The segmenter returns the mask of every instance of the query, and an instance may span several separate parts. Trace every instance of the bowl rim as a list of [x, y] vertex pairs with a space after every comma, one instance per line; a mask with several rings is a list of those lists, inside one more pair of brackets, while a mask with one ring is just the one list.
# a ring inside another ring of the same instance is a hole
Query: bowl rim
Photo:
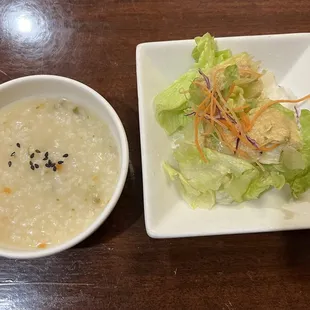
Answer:
[[91, 225], [74, 237], [65, 242], [50, 248], [39, 250], [28, 250], [8, 249], [0, 247], [0, 256], [17, 259], [30, 259], [48, 256], [61, 252], [74, 246], [89, 237], [108, 217], [114, 208], [119, 199], [125, 184], [127, 176], [129, 164], [129, 150], [127, 136], [123, 125], [117, 113], [104, 97], [102, 96], [96, 91], [90, 87], [80, 82], [70, 78], [54, 75], [32, 75], [18, 78], [0, 84], [0, 93], [9, 87], [13, 87], [19, 84], [30, 81], [41, 80], [57, 80], [66, 83], [70, 83], [76, 87], [90, 93], [99, 101], [100, 101], [103, 107], [107, 112], [115, 126], [120, 139], [120, 154], [121, 160], [119, 177], [112, 196], [110, 200], [103, 210]]

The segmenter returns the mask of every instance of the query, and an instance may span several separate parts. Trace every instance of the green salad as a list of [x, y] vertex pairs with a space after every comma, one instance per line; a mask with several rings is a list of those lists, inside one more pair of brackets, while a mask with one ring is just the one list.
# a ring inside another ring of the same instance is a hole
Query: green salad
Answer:
[[245, 52], [240, 54], [233, 55], [230, 50], [219, 50], [213, 37], [208, 33], [195, 39], [196, 46], [191, 53], [195, 63], [191, 69], [176, 80], [172, 85], [156, 96], [154, 100], [156, 119], [160, 125], [172, 139], [172, 149], [174, 160], [170, 163], [164, 162], [163, 167], [172, 180], [176, 181], [186, 201], [194, 208], [210, 208], [216, 203], [238, 203], [259, 198], [261, 194], [273, 188], [281, 189], [285, 184], [289, 184], [293, 198], [299, 198], [310, 186], [310, 110], [298, 108], [299, 104], [310, 98], [310, 95], [294, 100], [281, 88], [277, 85], [271, 72], [260, 69], [258, 62]]

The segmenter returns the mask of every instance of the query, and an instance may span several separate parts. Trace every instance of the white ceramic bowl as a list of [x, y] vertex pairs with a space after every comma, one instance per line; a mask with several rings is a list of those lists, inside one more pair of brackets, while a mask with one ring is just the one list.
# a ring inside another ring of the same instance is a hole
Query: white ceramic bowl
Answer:
[[[170, 159], [172, 151], [170, 139], [155, 120], [153, 104], [153, 98], [167, 87], [182, 74], [192, 67], [194, 61], [190, 55], [195, 44], [194, 40], [183, 40], [181, 41], [151, 42], [138, 45], [136, 54], [137, 60], [137, 76], [141, 142], [145, 219], [147, 232], [149, 236], [156, 238], [170, 238], [196, 236], [258, 232], [297, 229], [310, 228], [310, 197], [304, 200], [292, 201], [286, 188], [280, 191], [272, 190], [264, 194], [259, 200], [244, 203], [237, 207], [217, 205], [213, 210], [191, 209], [182, 198], [174, 186], [166, 176], [162, 168], [162, 162]], [[216, 38], [219, 48], [223, 49], [230, 48], [234, 54], [246, 51], [262, 62], [262, 68], [266, 68], [274, 73], [279, 84], [291, 90], [298, 98], [310, 93], [310, 73], [308, 66], [310, 59], [310, 33], [296, 34], [270, 35]], [[302, 107], [310, 109], [309, 102]]]
[[57, 76], [47, 75], [36, 75], [16, 79], [0, 85], [0, 108], [10, 103], [24, 98], [40, 96], [55, 98], [64, 97], [78, 104], [86, 107], [100, 117], [109, 127], [117, 143], [120, 155], [120, 172], [118, 181], [111, 199], [100, 215], [97, 218], [87, 229], [72, 239], [62, 244], [47, 249], [37, 250], [16, 250], [0, 248], [0, 256], [12, 258], [34, 258], [41, 257], [57, 253], [67, 249], [75, 245], [83, 240], [93, 233], [107, 218], [115, 206], [120, 196], [124, 186], [127, 174], [129, 160], [128, 143], [124, 128], [118, 116], [112, 107], [104, 98], [91, 88], [81, 83], [71, 79]]

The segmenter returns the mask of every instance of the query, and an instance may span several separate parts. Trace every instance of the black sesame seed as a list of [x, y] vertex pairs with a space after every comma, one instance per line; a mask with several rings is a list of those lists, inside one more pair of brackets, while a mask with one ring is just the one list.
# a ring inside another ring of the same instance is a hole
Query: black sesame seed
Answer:
[[45, 154], [46, 159], [47, 157], [48, 159], [49, 154], [47, 151]]
[[10, 167], [12, 166], [12, 162], [10, 160], [8, 163], [9, 168]]
[[37, 153], [41, 153], [41, 151], [37, 149], [34, 151]]
[[35, 154], [33, 152], [30, 156], [30, 158], [34, 158]]
[[58, 161], [58, 165], [59, 163], [60, 165], [64, 163], [64, 161]]
[[64, 154], [63, 157], [65, 158], [69, 156], [68, 154]]
[[50, 165], [52, 165], [52, 162], [49, 158], [48, 163]]
[[12, 152], [10, 156], [12, 156], [10, 157], [15, 156], [16, 153], [14, 152], [13, 153]]
[[33, 166], [33, 162], [31, 161], [28, 163], [32, 166]]
[[35, 170], [35, 167], [33, 166], [29, 167], [33, 170]]
[[43, 158], [43, 161], [45, 161], [49, 158], [44, 157], [46, 158]]
[[38, 170], [39, 166], [38, 164], [37, 164], [35, 164], [35, 168], [37, 168]]
[[45, 167], [50, 168], [50, 165], [49, 164], [45, 164]]
[[54, 166], [53, 169], [54, 173], [57, 169], [56, 166]]
[[21, 147], [20, 143], [17, 143], [16, 145], [19, 149]]

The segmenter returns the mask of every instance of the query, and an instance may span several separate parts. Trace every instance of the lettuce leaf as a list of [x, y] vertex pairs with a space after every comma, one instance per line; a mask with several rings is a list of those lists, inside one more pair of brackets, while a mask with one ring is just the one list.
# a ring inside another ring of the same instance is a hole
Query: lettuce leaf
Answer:
[[302, 170], [306, 168], [305, 165], [306, 165], [303, 154], [294, 148], [289, 146], [288, 146], [284, 148], [282, 152], [282, 159], [281, 159], [284, 166], [285, 167], [288, 169], [293, 170], [301, 169]]
[[295, 198], [299, 198], [301, 194], [302, 194], [310, 188], [310, 110], [302, 110], [300, 118], [301, 130], [303, 145], [301, 152], [303, 161], [304, 159], [305, 169], [298, 169], [294, 170], [288, 169], [283, 165], [284, 175], [288, 184], [290, 185], [292, 194]]
[[[165, 162], [164, 168], [172, 180], [179, 180], [181, 185], [182, 193], [186, 201], [194, 208], [201, 207], [199, 208], [212, 207], [215, 203], [215, 193], [219, 202], [221, 202], [219, 192], [222, 192], [223, 202], [230, 201], [241, 202], [245, 200], [258, 198], [261, 193], [273, 186], [281, 188], [285, 182], [283, 177], [278, 177], [279, 173], [272, 173], [268, 172], [266, 176], [255, 166], [246, 161], [239, 158], [221, 153], [205, 148], [204, 152], [208, 162], [203, 162], [195, 146], [189, 144], [183, 143], [174, 151], [174, 157], [177, 163], [177, 169], [166, 163]], [[264, 184], [259, 183], [264, 180]]]
[[175, 169], [170, 165], [164, 162], [163, 167], [172, 180], [179, 180], [181, 185], [181, 192], [184, 198], [192, 208], [211, 208], [215, 203], [215, 192], [211, 190], [200, 191], [194, 188], [179, 171]]
[[190, 97], [189, 102], [192, 106], [197, 106], [205, 99], [205, 95], [201, 90], [201, 88], [194, 83], [191, 83], [190, 87], [189, 88], [189, 93]]
[[197, 73], [195, 70], [191, 70], [184, 74], [177, 80], [168, 88], [156, 96], [154, 100], [155, 106], [155, 111], [156, 119], [163, 129], [164, 128], [167, 134], [170, 135], [187, 124], [188, 119], [185, 115], [185, 110], [190, 106], [184, 94], [181, 93], [180, 90], [184, 89], [188, 90]]
[[228, 88], [232, 85], [233, 82], [239, 78], [239, 74], [238, 67], [235, 63], [234, 65], [230, 65], [226, 67], [224, 71], [224, 74], [225, 80], [223, 89]]
[[232, 54], [230, 50], [228, 49], [224, 50], [216, 51], [215, 54], [215, 60], [216, 64], [219, 64], [223, 62], [232, 57]]
[[192, 52], [192, 56], [193, 58], [196, 62], [198, 67], [204, 67], [207, 65], [211, 67], [215, 65], [214, 61], [215, 57], [216, 45], [214, 38], [208, 33], [207, 33], [201, 37], [199, 36], [194, 38], [196, 45]]
[[273, 187], [279, 189], [281, 189], [285, 184], [285, 177], [279, 172], [275, 171], [271, 171], [271, 172], [266, 171], [263, 173], [261, 173], [259, 177], [254, 180], [253, 181], [248, 188], [244, 196], [243, 197], [244, 200], [251, 200], [259, 198], [260, 195], [266, 191]]
[[[168, 135], [170, 135], [183, 128], [188, 122], [188, 117], [185, 116], [186, 110], [190, 108], [192, 104], [199, 104], [198, 97], [193, 97], [191, 96], [197, 94], [197, 90], [195, 93], [195, 89], [191, 89], [190, 98], [187, 98], [182, 92], [182, 90], [189, 90], [194, 79], [200, 76], [197, 69], [191, 69], [185, 73], [169, 87], [155, 97], [154, 101], [156, 118], [161, 127], [165, 130]], [[228, 50], [218, 51], [214, 38], [208, 33], [201, 37], [195, 37], [196, 46], [193, 51], [192, 55], [196, 63], [193, 67], [202, 69], [206, 73], [209, 69], [223, 61], [227, 60], [231, 56], [231, 52]]]
[[181, 144], [173, 153], [174, 157], [178, 164], [181, 173], [189, 182], [194, 188], [200, 191], [209, 190], [219, 190], [221, 186], [222, 186], [230, 181], [232, 175], [239, 177], [246, 171], [255, 169], [253, 165], [245, 161], [229, 155], [224, 154], [205, 148], [204, 152], [208, 162], [207, 163], [202, 160], [195, 146], [187, 144]]
[[201, 37], [199, 36], [194, 39], [196, 44], [196, 45], [192, 52], [192, 57], [196, 61], [195, 68], [202, 68], [209, 69], [218, 64], [230, 58], [232, 54], [230, 50], [224, 50], [218, 51], [216, 43], [213, 37], [208, 33], [207, 33]]
[[304, 109], [301, 111], [300, 122], [301, 126], [301, 130], [303, 145], [301, 152], [303, 153], [305, 159], [308, 166], [310, 166], [310, 111], [308, 110]]
[[280, 104], [276, 104], [271, 107], [280, 111], [285, 114], [288, 118], [293, 119], [294, 119], [295, 115], [294, 117], [294, 112], [285, 107]]
[[[243, 87], [244, 92], [244, 96], [247, 100], [257, 98], [262, 94], [263, 88], [263, 84], [261, 80], [257, 80], [248, 84]], [[254, 105], [257, 106], [257, 105], [258, 104]]]
[[233, 201], [240, 202], [247, 200], [257, 199], [262, 193], [273, 187], [280, 189], [285, 183], [285, 179], [281, 172], [277, 171], [262, 170], [242, 159], [221, 153], [205, 148], [204, 152], [208, 162], [203, 162], [195, 146], [183, 143], [174, 151], [174, 156], [179, 168], [175, 168], [165, 162], [164, 168], [172, 180], [179, 180], [181, 185], [181, 190], [185, 200], [194, 208], [209, 208], [213, 206], [216, 201], [225, 203]]

